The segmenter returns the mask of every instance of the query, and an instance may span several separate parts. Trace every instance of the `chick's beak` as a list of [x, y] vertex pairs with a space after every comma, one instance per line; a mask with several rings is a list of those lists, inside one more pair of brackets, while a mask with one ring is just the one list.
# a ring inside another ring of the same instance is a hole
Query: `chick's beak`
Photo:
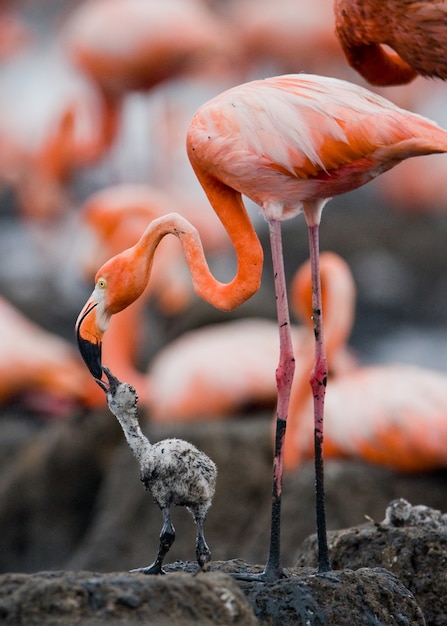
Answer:
[[79, 350], [83, 359], [92, 375], [96, 380], [100, 380], [103, 374], [101, 358], [102, 340], [103, 332], [99, 329], [97, 321], [97, 302], [92, 302], [90, 299], [79, 314], [75, 327]]

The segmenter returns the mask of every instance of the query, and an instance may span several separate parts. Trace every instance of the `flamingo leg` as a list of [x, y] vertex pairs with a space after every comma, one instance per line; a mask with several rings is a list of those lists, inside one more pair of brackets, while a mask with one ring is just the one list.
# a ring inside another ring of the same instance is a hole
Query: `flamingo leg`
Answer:
[[129, 570], [133, 573], [154, 574], [163, 574], [165, 573], [162, 568], [162, 564], [165, 557], [175, 540], [175, 530], [170, 518], [170, 511], [169, 507], [162, 507], [163, 521], [164, 521], [160, 535], [159, 548], [157, 556], [154, 562], [150, 566]]
[[317, 537], [318, 541], [318, 572], [323, 573], [331, 570], [327, 540], [324, 483], [323, 434], [324, 403], [328, 371], [325, 349], [323, 327], [321, 287], [319, 260], [319, 224], [308, 225], [312, 284], [312, 316], [315, 340], [315, 364], [310, 376], [310, 382], [312, 390], [314, 407], [314, 430], [315, 464], [316, 512]]
[[196, 539], [196, 558], [199, 565], [202, 570], [205, 570], [207, 566], [211, 559], [211, 553], [209, 548], [206, 542], [204, 534], [204, 523], [205, 519], [203, 515], [197, 512], [193, 513], [196, 526], [197, 530]]
[[284, 575], [280, 562], [280, 523], [282, 484], [284, 457], [284, 446], [291, 388], [295, 367], [295, 361], [290, 328], [290, 321], [282, 244], [281, 222], [271, 220], [269, 224], [270, 241], [272, 256], [277, 313], [280, 341], [280, 351], [279, 362], [276, 372], [276, 378], [278, 393], [273, 471], [272, 503], [270, 545], [268, 559], [264, 573], [266, 580], [274, 580]]
[[235, 574], [236, 578], [246, 580], [259, 580], [267, 582], [271, 582], [285, 576], [280, 561], [280, 524], [282, 484], [284, 460], [284, 447], [290, 395], [295, 367], [295, 361], [290, 328], [290, 317], [289, 312], [282, 245], [281, 222], [272, 219], [269, 223], [270, 240], [272, 256], [277, 313], [280, 339], [280, 351], [279, 362], [276, 372], [276, 378], [278, 393], [273, 470], [271, 521], [270, 540], [268, 559], [264, 571], [260, 574]]

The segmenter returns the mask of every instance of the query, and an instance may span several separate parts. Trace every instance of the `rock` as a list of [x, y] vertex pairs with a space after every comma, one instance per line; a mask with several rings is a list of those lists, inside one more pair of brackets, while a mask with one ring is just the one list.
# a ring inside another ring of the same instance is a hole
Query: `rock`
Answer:
[[[396, 575], [403, 585], [413, 593], [424, 615], [427, 626], [444, 626], [447, 622], [447, 580], [445, 574], [447, 559], [447, 521], [440, 511], [421, 505], [413, 506], [402, 498], [391, 503], [387, 509], [385, 519], [380, 523], [371, 522], [357, 527], [331, 532], [328, 535], [331, 562], [335, 569], [351, 568], [350, 569], [383, 567]], [[295, 564], [300, 567], [315, 567], [317, 557], [316, 538], [314, 534], [306, 540], [298, 552]]]
[[[372, 569], [333, 571], [323, 574], [317, 574], [315, 568], [288, 568], [284, 571], [285, 577], [269, 584], [257, 581], [236, 580], [252, 605], [254, 612], [260, 623], [270, 626], [364, 626], [419, 626], [425, 626], [423, 615], [413, 596], [392, 573], [380, 568]], [[260, 574], [264, 566], [251, 565], [240, 559], [234, 559], [229, 561], [211, 563], [211, 570], [225, 571], [230, 574]], [[192, 562], [184, 563], [179, 562], [167, 566], [166, 570], [171, 572], [180, 571], [194, 572], [198, 565]]]
[[173, 564], [165, 568], [171, 572], [165, 576], [146, 576], [141, 574], [119, 573], [100, 574], [89, 572], [51, 572], [28, 575], [22, 574], [6, 574], [0, 577], [0, 620], [2, 624], [18, 626], [26, 625], [67, 626], [81, 623], [85, 626], [124, 624], [128, 625], [145, 623], [160, 626], [218, 625], [315, 626], [350, 626], [354, 625], [389, 626], [424, 626], [425, 622], [416, 601], [392, 573], [379, 569], [363, 569], [355, 572], [347, 570], [318, 575], [310, 569], [290, 570], [287, 577], [270, 584], [258, 582], [237, 581], [228, 574], [236, 572], [260, 571], [260, 567], [250, 566], [241, 560], [211, 563], [212, 571], [195, 575], [197, 564], [190, 562]]
[[350, 570], [335, 571], [319, 575], [307, 570], [299, 571], [289, 579], [281, 580], [271, 585], [255, 585], [247, 594], [261, 623], [273, 626], [350, 626], [355, 625], [388, 626], [425, 625], [424, 617], [414, 598], [395, 576], [382, 569], [360, 569], [354, 572]]
[[[13, 454], [7, 454], [8, 462], [3, 464], [0, 479], [0, 571], [22, 571], [29, 572], [41, 570], [62, 568], [93, 520], [96, 495], [103, 476], [107, 471], [111, 452], [121, 440], [122, 434], [117, 423], [105, 411], [89, 415], [78, 414], [63, 422], [50, 423], [40, 429], [24, 430], [22, 445], [8, 437], [9, 446]], [[0, 439], [5, 431], [10, 432], [10, 420], [0, 421]]]
[[216, 572], [193, 576], [183, 573], [174, 573], [168, 576], [146, 576], [139, 574], [120, 573], [98, 574], [90, 572], [45, 572], [31, 575], [17, 574], [6, 574], [0, 577], [0, 622], [5, 625], [24, 626], [68, 626], [81, 623], [85, 626], [151, 624], [159, 626], [220, 625], [236, 625], [251, 626], [257, 623], [248, 601], [230, 576]]

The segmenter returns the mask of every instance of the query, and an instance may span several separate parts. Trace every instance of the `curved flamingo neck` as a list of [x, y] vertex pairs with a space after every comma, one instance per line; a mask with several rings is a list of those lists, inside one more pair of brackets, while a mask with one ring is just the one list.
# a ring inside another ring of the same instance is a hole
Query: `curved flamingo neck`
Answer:
[[244, 302], [259, 289], [263, 264], [263, 250], [246, 210], [239, 193], [217, 181], [204, 181], [202, 176], [201, 182], [211, 203], [227, 232], [234, 246], [237, 258], [237, 271], [233, 280], [225, 284], [214, 278], [207, 263], [199, 233], [191, 223], [179, 214], [171, 213], [154, 220], [146, 230], [138, 243], [134, 247], [135, 256], [144, 255], [146, 267], [146, 283], [149, 279], [155, 250], [162, 238], [168, 234], [177, 236], [183, 248], [184, 255], [191, 273], [194, 289], [198, 296], [217, 308], [228, 311], [235, 308]]
[[[331, 252], [322, 252], [320, 259], [321, 285], [322, 292], [326, 350], [329, 364], [337, 353], [346, 343], [352, 330], [354, 319], [356, 289], [349, 266], [339, 256]], [[312, 288], [309, 262], [305, 262], [294, 276], [291, 286], [291, 295], [292, 307], [295, 313], [311, 329], [312, 304], [311, 299]]]
[[[335, 0], [334, 7], [336, 32], [348, 62], [359, 73], [372, 84], [379, 86], [406, 84], [415, 79], [418, 73], [393, 50], [385, 48], [382, 44], [393, 45], [392, 35], [386, 32], [386, 26], [392, 20], [399, 20], [399, 16], [392, 16], [387, 2], [371, 3], [366, 0]], [[377, 24], [381, 24], [381, 31], [377, 30]]]
[[118, 98], [99, 91], [98, 93], [97, 132], [87, 140], [75, 146], [75, 154], [78, 160], [82, 164], [95, 163], [104, 157], [116, 141], [120, 128], [122, 117], [122, 100]]
[[390, 49], [385, 49], [381, 44], [368, 44], [370, 45], [343, 46], [349, 64], [365, 78], [370, 83], [377, 86], [398, 85], [406, 84], [417, 78], [417, 72], [398, 55], [397, 53]]

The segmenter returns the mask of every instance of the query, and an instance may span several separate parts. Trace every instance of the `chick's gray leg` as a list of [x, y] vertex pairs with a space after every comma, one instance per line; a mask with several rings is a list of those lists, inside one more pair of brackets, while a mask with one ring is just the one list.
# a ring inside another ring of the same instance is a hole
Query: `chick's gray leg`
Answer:
[[205, 539], [204, 532], [203, 528], [205, 519], [202, 515], [194, 514], [194, 517], [197, 529], [196, 542], [196, 558], [199, 565], [202, 570], [206, 570], [207, 566], [211, 559], [211, 553]]
[[159, 548], [157, 557], [151, 565], [143, 568], [132, 569], [131, 572], [137, 572], [145, 574], [162, 574], [166, 573], [162, 569], [162, 564], [165, 557], [172, 545], [175, 539], [175, 530], [170, 518], [170, 511], [169, 507], [162, 508], [162, 513], [164, 522], [160, 534]]

